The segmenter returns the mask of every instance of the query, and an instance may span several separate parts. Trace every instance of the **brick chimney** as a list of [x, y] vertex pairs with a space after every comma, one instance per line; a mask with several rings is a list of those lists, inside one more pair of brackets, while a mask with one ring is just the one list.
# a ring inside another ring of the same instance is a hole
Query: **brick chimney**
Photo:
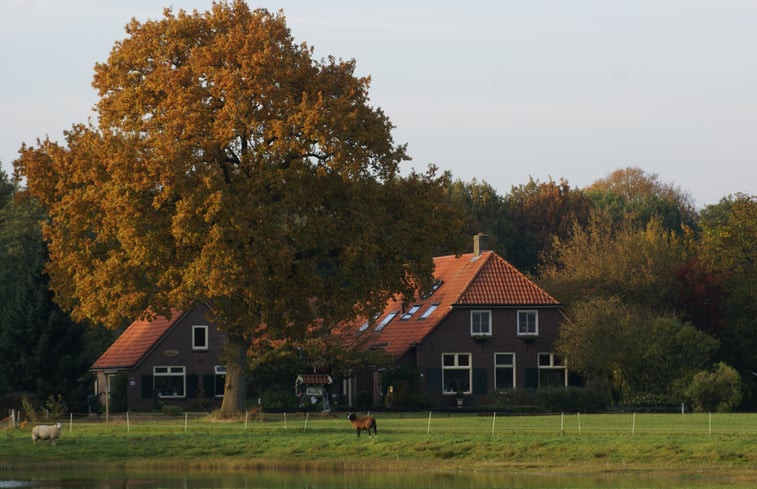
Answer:
[[479, 233], [473, 236], [473, 249], [474, 255], [478, 257], [485, 251], [489, 251], [489, 236], [483, 233]]

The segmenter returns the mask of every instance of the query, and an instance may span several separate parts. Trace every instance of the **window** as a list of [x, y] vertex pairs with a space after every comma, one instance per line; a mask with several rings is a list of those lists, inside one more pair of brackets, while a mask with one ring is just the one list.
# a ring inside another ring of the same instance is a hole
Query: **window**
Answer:
[[516, 387], [515, 368], [515, 353], [495, 353], [494, 356], [495, 384], [495, 389], [507, 389]]
[[475, 310], [471, 312], [471, 335], [476, 336], [491, 336], [491, 312], [487, 310]]
[[532, 310], [522, 310], [517, 312], [518, 316], [517, 335], [534, 336], [538, 335], [538, 311]]
[[454, 394], [459, 392], [471, 394], [471, 353], [444, 353], [442, 356], [442, 382], [444, 394]]
[[428, 318], [438, 307], [439, 305], [438, 303], [436, 304], [431, 304], [425, 312], [421, 315], [419, 319], [424, 319]]
[[421, 307], [421, 305], [419, 304], [414, 304], [406, 313], [401, 316], [401, 320], [407, 320], [411, 318]]
[[426, 299], [435, 293], [438, 289], [443, 283], [443, 281], [439, 279], [437, 279], [432, 285], [431, 290], [422, 295], [422, 299]]
[[399, 312], [400, 311], [393, 311], [387, 314], [387, 315], [375, 329], [374, 331], [377, 332], [381, 331]]
[[158, 396], [162, 398], [181, 398], [185, 397], [186, 381], [185, 366], [155, 366], [153, 369], [153, 383], [154, 390], [158, 392]]
[[359, 329], [359, 332], [363, 332], [367, 330], [372, 323], [380, 316], [381, 312], [377, 312], [370, 320], [367, 320], [363, 323]]
[[192, 326], [192, 350], [208, 350], [208, 326]]
[[215, 372], [215, 378], [214, 397], [223, 397], [225, 388], [226, 366], [215, 366], [214, 370]]
[[538, 353], [538, 360], [539, 387], [560, 387], [567, 386], [567, 369], [563, 360], [558, 354], [552, 353]]

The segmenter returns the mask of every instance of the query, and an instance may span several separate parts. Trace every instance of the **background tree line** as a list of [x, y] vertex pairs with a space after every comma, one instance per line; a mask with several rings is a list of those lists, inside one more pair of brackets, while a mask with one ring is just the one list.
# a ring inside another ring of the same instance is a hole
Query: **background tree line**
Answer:
[[[248, 384], [269, 385], [272, 380], [262, 374], [269, 346], [291, 343], [288, 357], [299, 361], [337, 354], [330, 339], [336, 326], [353, 317], [372, 317], [394, 293], [410, 294], [433, 284], [433, 255], [460, 252], [472, 233], [483, 231], [493, 236], [496, 250], [522, 269], [532, 274], [569, 307], [561, 350], [589, 383], [607, 386], [619, 403], [643, 394], [675, 398], [708, 362], [721, 358], [738, 369], [743, 380], [753, 365], [754, 198], [738, 195], [698, 214], [683, 191], [635, 168], [621, 170], [585, 189], [572, 189], [567, 181], [529, 182], [500, 197], [488, 184], [454, 182], [450, 174], [437, 175], [436, 167], [403, 175], [399, 165], [408, 158], [405, 144], [394, 143], [390, 118], [369, 101], [370, 78], [355, 76], [355, 60], [313, 59], [313, 49], [295, 40], [283, 16], [236, 1], [215, 3], [207, 12], [165, 10], [162, 20], [131, 21], [105, 62], [95, 64], [93, 84], [99, 95], [96, 122], [74, 123], [61, 143], [45, 138], [22, 148], [14, 166], [14, 181], [25, 181], [23, 192], [3, 176], [5, 203], [3, 211], [5, 293], [3, 334], [9, 366], [0, 384], [1, 393], [28, 389], [43, 397], [59, 388], [76, 407], [81, 376], [99, 348], [97, 328], [84, 328], [82, 320], [117, 330], [136, 317], [183, 309], [200, 300], [213, 304], [212, 319], [226, 334], [226, 380], [221, 415], [233, 415], [245, 408]], [[606, 328], [614, 350], [587, 349], [598, 328]], [[648, 342], [655, 337], [668, 341], [655, 350]], [[302, 345], [313, 334], [325, 341]]]
[[737, 376], [723, 374], [714, 380], [725, 382], [744, 408], [754, 409], [757, 372], [757, 286], [755, 268], [757, 228], [757, 197], [741, 194], [724, 197], [720, 202], [697, 211], [685, 191], [637, 168], [620, 169], [584, 189], [572, 188], [566, 180], [541, 182], [536, 180], [512, 188], [508, 195], [499, 196], [487, 182], [454, 182], [449, 191], [450, 198], [465, 209], [469, 220], [465, 233], [484, 232], [493, 236], [494, 249], [517, 267], [525, 271], [568, 308], [559, 347], [569, 360], [569, 368], [582, 374], [587, 383], [605, 383], [616, 403], [694, 402], [695, 384], [703, 382], [704, 375], [735, 368]]
[[[566, 180], [530, 181], [501, 196], [485, 181], [464, 182], [447, 178], [445, 192], [451, 204], [464, 212], [466, 224], [459, 230], [461, 243], [477, 232], [489, 233], [494, 250], [532, 277], [566, 305], [567, 317], [558, 349], [568, 357], [571, 370], [579, 372], [587, 383], [606, 386], [616, 403], [655, 404], [692, 400], [694, 389], [715, 383], [719, 376], [735, 381], [726, 367], [739, 374], [741, 409], [754, 409], [757, 356], [755, 233], [757, 229], [757, 198], [747, 195], [730, 196], [697, 212], [686, 193], [636, 168], [625, 168], [582, 189], [571, 187]], [[46, 211], [4, 174], [0, 175], [0, 328], [0, 397], [8, 404], [25, 392], [41, 400], [60, 394], [70, 410], [85, 411], [92, 384], [87, 369], [120, 331], [74, 321], [55, 304], [44, 267], [48, 255], [40, 228]], [[331, 358], [329, 369], [360, 369], [361, 360], [322, 336], [302, 343], [286, 342], [277, 348], [266, 342], [252, 364], [251, 390], [260, 394], [271, 384], [289, 387], [293, 373], [316, 366], [313, 359]], [[439, 253], [455, 252], [450, 243], [439, 242]], [[724, 395], [713, 400], [713, 409]]]

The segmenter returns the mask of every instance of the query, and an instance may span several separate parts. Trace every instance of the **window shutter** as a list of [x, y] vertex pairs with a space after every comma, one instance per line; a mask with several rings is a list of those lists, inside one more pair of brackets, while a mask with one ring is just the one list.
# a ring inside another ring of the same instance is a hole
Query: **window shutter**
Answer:
[[153, 399], [153, 375], [141, 375], [141, 399]]
[[536, 389], [538, 388], [539, 381], [538, 368], [525, 368], [525, 388]]
[[215, 396], [215, 374], [203, 374], [203, 398], [211, 398]]
[[432, 368], [427, 370], [427, 375], [428, 391], [431, 393], [442, 393], [442, 370], [437, 368], [437, 369]]
[[198, 376], [195, 374], [188, 374], [186, 377], [186, 390], [187, 388], [186, 397], [189, 398], [196, 398], [198, 389]]
[[487, 394], [487, 370], [484, 368], [473, 368], [473, 395], [483, 395]]

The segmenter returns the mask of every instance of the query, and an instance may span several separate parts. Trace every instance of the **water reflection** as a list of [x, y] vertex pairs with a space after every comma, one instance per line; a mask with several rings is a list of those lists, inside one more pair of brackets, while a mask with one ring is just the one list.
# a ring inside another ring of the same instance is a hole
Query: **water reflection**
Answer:
[[181, 472], [132, 472], [69, 471], [0, 472], [0, 489], [32, 488], [103, 489], [150, 489], [154, 488], [203, 489], [208, 488], [243, 489], [490, 489], [494, 488], [511, 489], [598, 488], [617, 489], [644, 488], [663, 488], [667, 489], [731, 487], [728, 483], [704, 479], [631, 478], [610, 475], [586, 477], [579, 476], [531, 475], [500, 473], [450, 474], [428, 473], [373, 473], [286, 471], [218, 472], [213, 471]]

